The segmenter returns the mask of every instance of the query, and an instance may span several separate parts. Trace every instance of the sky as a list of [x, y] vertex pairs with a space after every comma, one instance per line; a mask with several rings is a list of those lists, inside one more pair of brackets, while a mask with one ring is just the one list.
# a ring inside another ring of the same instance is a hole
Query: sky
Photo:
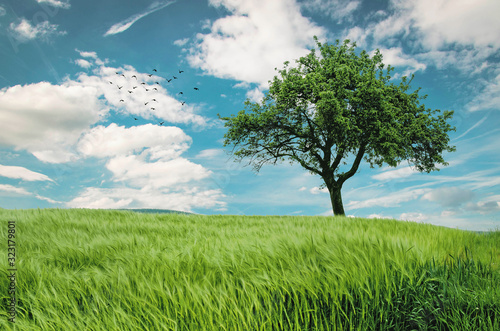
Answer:
[[175, 1], [153, 0], [35, 0], [9, 1], [1, 0], [0, 10], [0, 208], [140, 208], [171, 209], [202, 214], [262, 215], [333, 215], [330, 198], [319, 177], [312, 175], [296, 164], [265, 165], [258, 174], [244, 163], [237, 163], [223, 144], [225, 129], [217, 115], [229, 116], [242, 110], [246, 99], [258, 102], [285, 61], [293, 62], [314, 48], [314, 35], [322, 42], [349, 39], [372, 55], [377, 48], [383, 53], [383, 62], [395, 67], [393, 82], [414, 73], [412, 87], [429, 96], [424, 102], [427, 108], [456, 111], [451, 123], [457, 129], [449, 135], [457, 152], [443, 154], [449, 165], [430, 173], [419, 173], [406, 161], [395, 167], [371, 168], [363, 162], [355, 176], [344, 183], [342, 194], [346, 216], [386, 218], [427, 223], [454, 228], [482, 231], [500, 228], [500, 22], [500, 2], [496, 0], [352, 0], [179, 0]]

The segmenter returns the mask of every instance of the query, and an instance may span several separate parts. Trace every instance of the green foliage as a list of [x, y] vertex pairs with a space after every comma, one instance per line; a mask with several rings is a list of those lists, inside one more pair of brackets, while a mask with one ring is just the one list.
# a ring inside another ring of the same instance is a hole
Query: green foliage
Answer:
[[[6, 238], [6, 220], [15, 220], [17, 237], [18, 303], [16, 326], [18, 330], [500, 330], [500, 232], [481, 234], [410, 222], [320, 217], [262, 217], [141, 214], [122, 211], [69, 210], [32, 210], [14, 211], [0, 210], [0, 238]], [[0, 330], [14, 330], [6, 319], [7, 277], [0, 277]], [[4, 247], [0, 252], [0, 260], [6, 261], [7, 251]], [[0, 272], [6, 274], [6, 263], [1, 263]]]
[[[270, 83], [269, 91], [260, 104], [246, 101], [245, 108], [236, 115], [221, 118], [228, 130], [224, 137], [224, 146], [234, 145], [233, 153], [238, 161], [247, 158], [257, 172], [265, 164], [274, 164], [286, 160], [297, 163], [310, 172], [321, 176], [330, 192], [340, 189], [345, 181], [354, 175], [363, 159], [372, 167], [387, 164], [394, 167], [406, 160], [419, 171], [429, 172], [437, 169], [438, 164], [447, 165], [442, 155], [444, 151], [452, 152], [456, 148], [449, 145], [448, 131], [456, 130], [448, 122], [452, 117], [454, 111], [431, 110], [420, 102], [426, 97], [419, 95], [420, 88], [410, 93], [410, 79], [404, 76], [398, 84], [391, 81], [391, 72], [393, 68], [389, 66], [384, 70], [381, 53], [377, 50], [372, 57], [364, 50], [357, 54], [355, 45], [346, 40], [342, 44], [338, 41], [334, 44], [322, 44], [316, 39], [319, 53], [314, 49], [306, 56], [296, 60], [296, 67], [290, 67], [288, 61]], [[350, 166], [343, 168], [351, 154], [354, 158]]]

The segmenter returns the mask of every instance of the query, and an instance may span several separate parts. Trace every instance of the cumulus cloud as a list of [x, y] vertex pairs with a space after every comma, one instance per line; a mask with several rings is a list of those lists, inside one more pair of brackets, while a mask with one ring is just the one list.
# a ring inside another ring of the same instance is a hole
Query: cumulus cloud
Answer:
[[195, 208], [215, 208], [222, 211], [225, 210], [226, 203], [220, 201], [226, 196], [219, 190], [203, 190], [197, 187], [189, 188], [183, 188], [175, 192], [160, 190], [149, 187], [145, 187], [140, 189], [134, 188], [114, 188], [110, 189], [96, 188], [88, 188], [79, 196], [67, 203], [67, 206], [73, 208], [101, 208], [105, 209], [114, 208], [138, 208], [167, 209], [190, 212]]
[[218, 157], [224, 154], [224, 151], [220, 149], [205, 149], [207, 150], [202, 150], [201, 152], [197, 154], [195, 158], [213, 159]]
[[20, 42], [27, 42], [36, 39], [44, 40], [44, 41], [48, 40], [49, 36], [61, 35], [65, 35], [67, 33], [64, 31], [58, 31], [58, 25], [51, 24], [47, 21], [42, 22], [34, 26], [33, 26], [29, 20], [22, 18], [19, 23], [10, 23], [10, 30], [14, 37], [16, 39]]
[[187, 135], [180, 128], [171, 126], [161, 126], [150, 124], [143, 125], [126, 128], [113, 123], [106, 127], [102, 126], [94, 127], [80, 139], [77, 147], [80, 153], [86, 156], [92, 156], [101, 158], [122, 155], [128, 155], [139, 152], [145, 152], [149, 154], [152, 159], [172, 159], [177, 157], [189, 148], [192, 139]]
[[100, 93], [95, 87], [81, 85], [70, 80], [59, 85], [53, 85], [47, 82], [43, 82], [21, 86], [21, 85], [0, 89], [0, 119], [4, 128], [0, 133], [0, 145], [13, 147], [17, 150], [25, 149], [44, 162], [56, 163], [69, 161], [74, 154], [70, 149], [77, 141], [82, 133], [92, 124], [99, 121], [103, 106], [98, 98]]
[[339, 23], [345, 20], [350, 20], [352, 15], [354, 11], [358, 9], [361, 4], [361, 1], [355, 0], [307, 0], [300, 3], [301, 7], [306, 10], [312, 12], [320, 14], [331, 18]]
[[279, 67], [286, 61], [291, 61], [305, 55], [308, 51], [307, 46], [313, 46], [313, 35], [321, 37], [325, 34], [325, 30], [301, 15], [299, 5], [293, 0], [279, 0], [274, 1], [262, 0], [251, 1], [239, 0], [211, 0], [210, 4], [216, 7], [224, 7], [231, 12], [231, 15], [215, 20], [210, 27], [211, 31], [207, 34], [198, 34], [197, 39], [191, 48], [188, 60], [191, 66], [202, 69], [206, 73], [217, 77], [259, 84], [265, 88], [275, 74], [274, 68]]
[[83, 59], [77, 59], [76, 61], [75, 59], [75, 64], [76, 64], [81, 67], [85, 69], [87, 69], [91, 67], [92, 65], [93, 64], [88, 61]]
[[470, 201], [474, 197], [474, 193], [470, 190], [457, 187], [440, 187], [442, 188], [435, 189], [429, 192], [422, 196], [422, 199], [435, 202], [446, 208], [456, 208], [466, 202]]
[[401, 75], [404, 76], [408, 76], [414, 73], [419, 70], [426, 70], [426, 65], [417, 61], [417, 60], [408, 55], [404, 54], [400, 47], [394, 47], [389, 49], [385, 48], [381, 48], [380, 51], [383, 56], [383, 62], [395, 67], [405, 67], [409, 68]]
[[30, 170], [23, 167], [17, 166], [8, 166], [0, 165], [0, 176], [19, 179], [26, 181], [53, 181], [49, 177], [43, 174], [36, 172]]
[[125, 31], [129, 28], [136, 22], [140, 19], [148, 15], [168, 6], [176, 2], [177, 1], [156, 1], [149, 6], [145, 11], [134, 15], [122, 21], [111, 26], [108, 30], [104, 35], [105, 36], [114, 35]]

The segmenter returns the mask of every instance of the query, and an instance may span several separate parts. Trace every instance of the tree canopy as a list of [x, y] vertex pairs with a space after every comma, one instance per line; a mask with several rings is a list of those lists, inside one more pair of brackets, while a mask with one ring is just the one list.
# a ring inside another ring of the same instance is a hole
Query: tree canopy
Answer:
[[427, 97], [419, 94], [420, 88], [410, 92], [412, 78], [402, 77], [398, 83], [391, 81], [391, 73], [395, 68], [383, 65], [381, 52], [377, 49], [372, 57], [364, 50], [356, 53], [356, 44], [346, 40], [342, 43], [338, 40], [333, 44], [321, 44], [315, 36], [317, 49], [312, 49], [309, 54], [297, 60], [294, 67], [288, 61], [270, 83], [269, 90], [260, 103], [245, 101], [245, 109], [229, 117], [220, 117], [228, 129], [224, 136], [224, 146], [234, 145], [232, 152], [237, 160], [247, 159], [257, 173], [262, 166], [287, 160], [298, 163], [305, 169], [321, 177], [329, 191], [333, 209], [335, 215], [345, 215], [341, 195], [342, 184], [357, 172], [361, 161], [365, 160], [372, 168], [385, 164], [394, 167], [406, 160], [420, 172], [438, 171], [437, 164], [447, 165], [443, 157], [443, 151], [454, 152], [456, 147], [450, 145], [449, 131], [456, 130], [447, 122], [453, 117], [453, 111], [432, 110], [420, 102]]

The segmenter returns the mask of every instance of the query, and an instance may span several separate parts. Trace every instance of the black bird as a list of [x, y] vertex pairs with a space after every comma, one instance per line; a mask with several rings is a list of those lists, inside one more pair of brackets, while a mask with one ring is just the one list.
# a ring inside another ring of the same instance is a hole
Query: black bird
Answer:
[[179, 94], [183, 94], [183, 92], [179, 92]]
[[155, 108], [151, 107], [152, 110], [155, 110]]
[[138, 118], [134, 117], [133, 116], [134, 120], [138, 120]]
[[136, 89], [137, 87], [138, 86], [134, 86], [133, 89]]
[[157, 72], [157, 70], [155, 69], [151, 70], [154, 72]]
[[194, 90], [199, 90], [199, 88], [195, 87], [194, 86]]
[[137, 80], [137, 76], [136, 75], [132, 75], [134, 76], [131, 76], [131, 78], [136, 78]]
[[148, 74], [149, 77], [152, 77], [153, 74]]
[[154, 88], [152, 89], [158, 91], [158, 89], [156, 88]]
[[157, 102], [157, 100], [155, 99], [153, 99], [151, 100]]
[[123, 86], [118, 86], [118, 90], [119, 89], [123, 88]]
[[148, 91], [150, 90], [146, 88], [145, 90]]
[[172, 81], [172, 79], [167, 79], [167, 83], [168, 82]]
[[142, 81], [141, 85], [145, 85], [147, 83], [143, 82]]
[[159, 85], [161, 83], [158, 82], [154, 82]]
[[145, 102], [144, 105], [146, 105], [150, 102]]
[[128, 90], [129, 93], [132, 93], [133, 91]]
[[158, 123], [161, 125], [165, 124], [164, 123], [164, 121]]
[[179, 70], [179, 73], [183, 73], [185, 71]]
[[114, 72], [118, 75], [120, 75], [119, 72]]
[[173, 76], [173, 79], [177, 79], [177, 77], [175, 76]]
[[124, 102], [123, 98], [122, 100], [121, 98], [119, 102]]
[[109, 84], [113, 84], [110, 80], [109, 83]]
[[124, 74], [120, 75], [126, 78], [126, 76]]
[[181, 105], [184, 105], [185, 103], [186, 102], [181, 102]]

